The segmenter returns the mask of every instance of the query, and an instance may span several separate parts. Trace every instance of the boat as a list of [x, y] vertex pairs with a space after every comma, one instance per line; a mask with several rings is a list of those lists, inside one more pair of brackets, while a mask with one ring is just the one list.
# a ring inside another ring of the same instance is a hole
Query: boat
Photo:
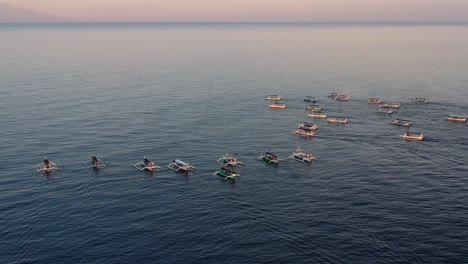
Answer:
[[379, 108], [393, 108], [398, 109], [400, 108], [400, 104], [398, 103], [384, 103], [380, 105]]
[[298, 147], [296, 151], [294, 151], [290, 157], [293, 159], [297, 160], [297, 161], [310, 163], [315, 160], [318, 160], [310, 153], [308, 153]]
[[327, 114], [325, 113], [311, 112], [313, 113], [309, 113], [308, 116], [308, 117], [315, 118], [327, 118]]
[[315, 136], [315, 132], [314, 132], [310, 130], [306, 130], [298, 128], [296, 128], [294, 129], [292, 134], [298, 135], [302, 136], [311, 137]]
[[447, 121], [458, 122], [467, 122], [467, 116], [450, 115], [450, 116], [446, 118]]
[[369, 98], [368, 101], [369, 104], [381, 104], [382, 102], [382, 100], [377, 98]]
[[303, 122], [299, 124], [297, 128], [310, 131], [316, 131], [318, 129], [318, 125], [311, 123], [305, 122]]
[[282, 99], [280, 96], [276, 95], [270, 95], [266, 97], [265, 96], [265, 100], [276, 101], [278, 101]]
[[389, 114], [393, 114], [395, 111], [396, 110], [387, 109], [379, 107], [376, 112], [379, 113]]
[[156, 165], [156, 164], [145, 157], [144, 156], [143, 161], [142, 161], [135, 164], [133, 166], [140, 171], [149, 171], [151, 172], [157, 169], [158, 169], [162, 168]]
[[212, 174], [218, 176], [226, 180], [235, 181], [240, 175], [232, 169], [234, 167], [222, 166], [219, 171], [218, 171]]
[[424, 138], [424, 136], [422, 132], [412, 132], [408, 131], [404, 133], [406, 134], [400, 136], [401, 139], [409, 140], [413, 140], [422, 141]]
[[348, 123], [348, 119], [345, 117], [331, 117], [333, 118], [328, 118], [327, 121], [328, 123], [337, 124], [346, 124]]
[[304, 102], [316, 103], [318, 101], [314, 98], [316, 97], [310, 96], [305, 96], [303, 99]]
[[103, 160], [99, 159], [95, 156], [94, 156], [90, 158], [92, 159], [91, 160], [85, 161], [84, 164], [89, 170], [91, 168], [96, 169], [105, 168], [107, 167]]
[[235, 157], [229, 155], [227, 151], [221, 158], [217, 160], [217, 162], [224, 166], [228, 165], [230, 166], [243, 165], [243, 163], [241, 162]]
[[308, 106], [305, 109], [309, 111], [318, 112], [322, 111], [324, 109], [321, 106], [312, 104]]
[[43, 163], [37, 164], [36, 167], [38, 173], [48, 173], [53, 171], [57, 171], [58, 169], [58, 165], [57, 167], [56, 163], [52, 162], [47, 159], [47, 157], [44, 157], [44, 159]]
[[340, 93], [334, 92], [329, 92], [331, 93], [327, 96], [332, 98], [334, 98], [332, 99], [336, 98], [336, 96]]
[[264, 161], [269, 164], [271, 164], [278, 165], [282, 160], [278, 158], [279, 157], [269, 152], [265, 152], [261, 154], [258, 159], [260, 159]]
[[394, 120], [393, 120], [391, 124], [394, 125], [400, 126], [409, 127], [411, 126], [411, 122], [408, 120], [402, 119], [398, 119], [398, 118]]
[[275, 102], [275, 103], [269, 105], [270, 108], [272, 108], [285, 109], [286, 107], [287, 106], [283, 103], [279, 103]]
[[182, 172], [180, 171], [186, 172], [191, 171], [189, 170], [196, 168], [188, 163], [184, 162], [183, 161], [179, 159], [175, 159], [167, 166], [168, 168], [173, 170], [177, 172]]
[[415, 100], [416, 103], [420, 103], [425, 104], [429, 103], [428, 99], [421, 97], [416, 97]]
[[351, 98], [347, 95], [343, 94], [341, 94], [340, 93], [336, 95], [335, 100], [342, 101], [349, 101], [350, 99]]

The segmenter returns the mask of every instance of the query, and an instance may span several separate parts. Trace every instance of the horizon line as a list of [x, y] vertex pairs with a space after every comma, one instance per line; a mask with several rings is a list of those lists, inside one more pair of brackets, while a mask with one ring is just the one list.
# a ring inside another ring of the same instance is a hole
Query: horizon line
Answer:
[[421, 21], [63, 21], [41, 22], [0, 22], [0, 24], [453, 24], [468, 23], [468, 21], [433, 21], [423, 20]]

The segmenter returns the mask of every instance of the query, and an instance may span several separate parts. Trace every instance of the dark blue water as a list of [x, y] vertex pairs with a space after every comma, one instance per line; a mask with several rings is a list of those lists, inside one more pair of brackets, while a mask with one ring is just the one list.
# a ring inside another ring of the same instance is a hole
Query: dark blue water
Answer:
[[[468, 115], [468, 38], [466, 25], [248, 25], [180, 25], [104, 26], [100, 25], [36, 26], [0, 26], [0, 175], [0, 263], [468, 263], [468, 202], [467, 171], [468, 143], [467, 124], [448, 123], [443, 119], [448, 113]], [[348, 125], [330, 125], [322, 120], [315, 120], [319, 126], [317, 138], [305, 139], [290, 134], [300, 121], [309, 121], [301, 98], [306, 95], [316, 96], [330, 115], [349, 116]], [[245, 166], [240, 169], [241, 179], [232, 185], [211, 174], [219, 168], [216, 161], [226, 150], [238, 153]], [[196, 166], [196, 172], [185, 175], [165, 169], [151, 175], [138, 172], [132, 165], [141, 160], [145, 155], [163, 167], [178, 157]], [[396, 117], [411, 119], [416, 129], [428, 136], [424, 142], [407, 142], [398, 138], [405, 130], [388, 124]], [[399, 113], [389, 116], [375, 113], [375, 106], [366, 104], [369, 96], [401, 103]], [[299, 146], [316, 155], [319, 160], [310, 166], [286, 158]], [[35, 174], [35, 166], [45, 155], [58, 164], [60, 171], [47, 176]], [[270, 110], [263, 98], [270, 94], [280, 94], [288, 106], [287, 110]], [[109, 168], [96, 172], [87, 170], [82, 163], [93, 155], [105, 160]], [[256, 159], [266, 149], [286, 160], [278, 167], [270, 166]], [[339, 102], [326, 97], [333, 90], [351, 95], [351, 102]], [[411, 101], [417, 96], [427, 97], [432, 103], [420, 106]]]

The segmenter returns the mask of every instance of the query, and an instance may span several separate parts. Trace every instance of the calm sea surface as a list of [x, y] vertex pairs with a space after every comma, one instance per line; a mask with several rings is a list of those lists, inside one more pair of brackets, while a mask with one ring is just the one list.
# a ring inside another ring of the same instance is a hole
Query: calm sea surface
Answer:
[[[225, 24], [171, 25], [120, 25], [0, 26], [0, 263], [468, 263], [468, 124], [443, 121], [447, 114], [468, 115], [468, 25], [314, 24], [284, 25]], [[212, 175], [220, 166], [215, 162], [226, 150], [237, 153], [243, 164], [240, 181], [232, 184]], [[144, 155], [164, 167], [177, 157], [196, 166], [196, 171], [187, 175], [164, 169], [151, 175], [139, 172], [131, 165], [141, 160]], [[316, 96], [329, 115], [349, 116], [350, 124], [339, 126], [308, 118], [301, 98], [306, 95]], [[396, 117], [411, 119], [414, 130], [424, 132], [428, 138], [423, 142], [407, 142], [398, 138], [405, 130], [388, 124]], [[376, 106], [366, 104], [370, 96], [401, 103], [401, 109], [392, 116], [375, 113]], [[319, 125], [318, 136], [312, 139], [299, 138], [290, 133], [301, 121], [313, 121]], [[287, 158], [298, 146], [316, 155], [318, 160], [310, 166]], [[35, 167], [46, 156], [59, 165], [60, 171], [49, 175], [36, 174]], [[263, 97], [270, 94], [278, 94], [285, 98], [286, 110], [270, 110]], [[87, 170], [82, 163], [93, 155], [103, 159], [109, 167], [98, 172]], [[278, 168], [256, 159], [266, 149], [286, 160]], [[351, 95], [351, 102], [339, 102], [326, 97], [332, 90]], [[432, 103], [425, 105], [414, 104], [414, 97], [427, 97]]]

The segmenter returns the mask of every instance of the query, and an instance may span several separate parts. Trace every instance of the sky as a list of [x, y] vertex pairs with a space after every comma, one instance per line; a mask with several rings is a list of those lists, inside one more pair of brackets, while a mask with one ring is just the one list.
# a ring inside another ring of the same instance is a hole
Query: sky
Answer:
[[0, 0], [2, 2], [21, 7], [68, 18], [78, 21], [103, 22], [121, 21], [122, 22], [209, 22], [213, 21], [236, 22], [255, 22], [278, 21], [282, 22], [331, 21], [468, 21], [468, 0]]

